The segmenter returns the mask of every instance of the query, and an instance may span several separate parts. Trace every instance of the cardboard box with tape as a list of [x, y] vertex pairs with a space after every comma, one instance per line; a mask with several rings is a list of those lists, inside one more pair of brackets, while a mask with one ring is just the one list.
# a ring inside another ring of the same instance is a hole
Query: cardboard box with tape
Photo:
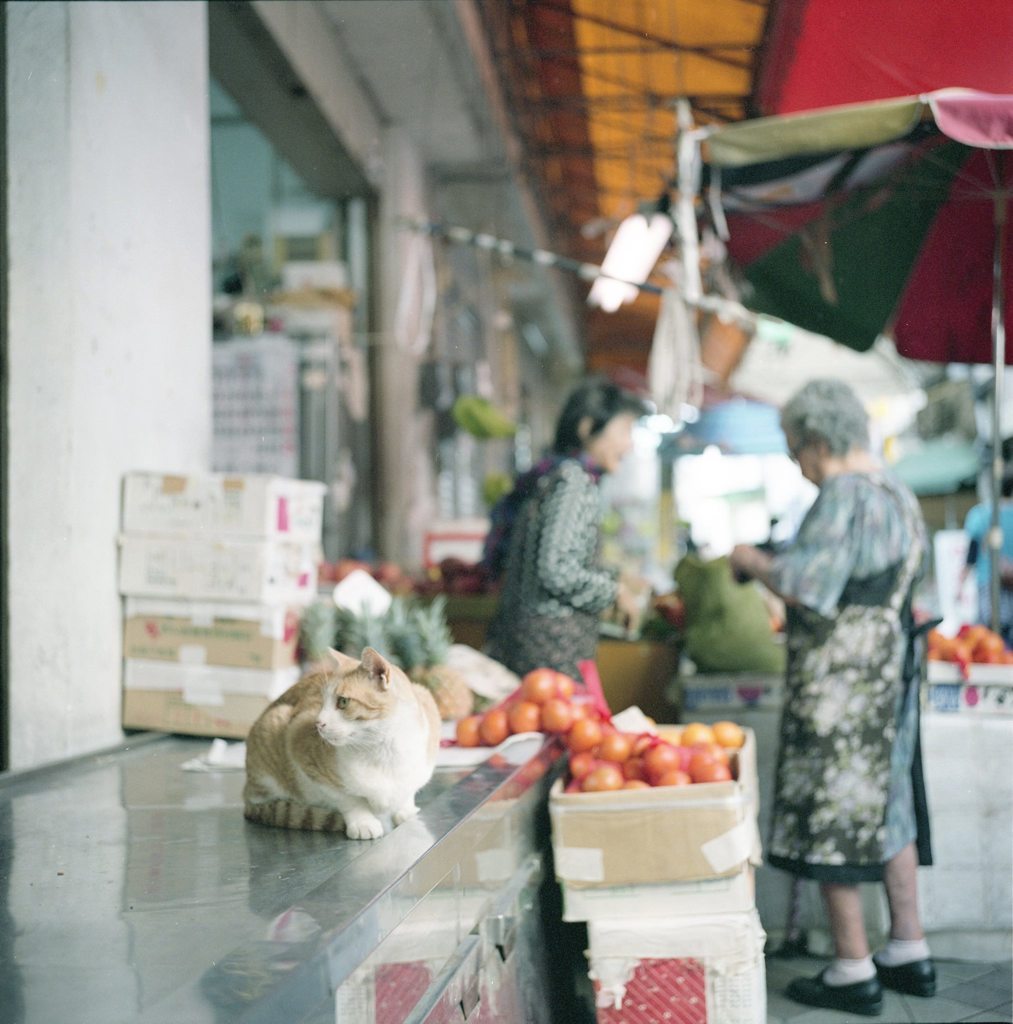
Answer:
[[124, 634], [124, 654], [125, 658], [264, 669], [286, 668], [295, 665], [301, 612], [296, 607], [127, 597], [125, 601]]
[[234, 538], [274, 538], [295, 541], [319, 542], [322, 530], [323, 503], [326, 487], [323, 483], [269, 475], [200, 473], [174, 474], [151, 472], [131, 472], [124, 476], [122, 526], [123, 532], [142, 534], [181, 534], [189, 536], [228, 536]]
[[123, 720], [124, 727], [244, 739], [254, 721], [270, 703], [298, 680], [300, 672], [299, 666], [270, 670], [253, 669], [214, 665], [190, 664], [128, 658], [125, 662]]
[[606, 888], [575, 886], [562, 881], [563, 921], [576, 922], [628, 917], [632, 918], [663, 919], [704, 914], [741, 912], [753, 909], [755, 905], [755, 867], [747, 861], [735, 874], [691, 881], [614, 886]]
[[737, 913], [701, 915], [668, 921], [645, 921], [639, 917], [591, 921], [588, 926], [589, 975], [594, 986], [597, 1024], [654, 1024], [661, 1020], [679, 1021], [683, 1024], [765, 1024], [767, 1018], [764, 952], [765, 934], [755, 909]]
[[551, 787], [549, 806], [556, 877], [566, 888], [597, 888], [690, 881], [736, 875], [749, 863], [759, 863], [760, 842], [757, 824], [758, 789], [754, 734], [747, 729], [745, 743], [735, 754], [737, 778], [733, 781], [606, 792], [565, 794], [561, 778]]
[[320, 543], [304, 541], [254, 540], [243, 538], [185, 537], [126, 534], [120, 536], [120, 593], [129, 596], [165, 597], [252, 603], [307, 605], [316, 595], [317, 572], [320, 556]]

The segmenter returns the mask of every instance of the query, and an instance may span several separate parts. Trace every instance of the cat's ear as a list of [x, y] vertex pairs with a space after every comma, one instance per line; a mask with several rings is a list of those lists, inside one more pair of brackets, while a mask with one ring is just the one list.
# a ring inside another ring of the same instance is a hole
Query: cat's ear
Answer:
[[374, 649], [366, 647], [362, 653], [362, 665], [366, 670], [370, 677], [377, 685], [380, 690], [386, 690], [390, 687], [392, 667], [390, 663]]
[[328, 652], [332, 660], [337, 666], [341, 673], [346, 673], [358, 667], [359, 663], [353, 658], [333, 648], [329, 648]]

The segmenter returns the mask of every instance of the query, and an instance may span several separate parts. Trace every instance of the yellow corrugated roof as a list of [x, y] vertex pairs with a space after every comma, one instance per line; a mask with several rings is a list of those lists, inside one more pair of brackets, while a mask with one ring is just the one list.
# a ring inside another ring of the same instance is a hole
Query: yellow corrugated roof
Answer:
[[602, 215], [622, 218], [639, 202], [657, 196], [673, 176], [675, 167], [676, 98], [688, 97], [697, 123], [743, 118], [752, 86], [752, 73], [767, 14], [764, 0], [670, 0], [616, 3], [612, 0], [572, 0], [571, 6], [584, 95], [588, 98], [586, 115]]

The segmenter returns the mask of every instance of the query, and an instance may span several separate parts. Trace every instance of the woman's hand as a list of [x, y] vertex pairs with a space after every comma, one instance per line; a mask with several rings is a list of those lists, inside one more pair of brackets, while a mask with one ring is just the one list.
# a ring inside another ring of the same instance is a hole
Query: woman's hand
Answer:
[[639, 627], [649, 596], [649, 587], [644, 583], [640, 586], [623, 577], [619, 582], [615, 601], [615, 605], [620, 623], [631, 633]]
[[729, 562], [734, 573], [738, 576], [753, 579], [762, 579], [769, 564], [769, 557], [765, 553], [750, 545], [736, 545], [732, 550], [729, 556]]

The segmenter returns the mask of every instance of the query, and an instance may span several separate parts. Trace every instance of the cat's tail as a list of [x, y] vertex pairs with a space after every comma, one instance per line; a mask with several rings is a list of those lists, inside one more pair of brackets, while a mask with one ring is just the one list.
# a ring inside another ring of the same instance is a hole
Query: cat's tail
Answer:
[[334, 810], [307, 805], [289, 800], [277, 799], [266, 802], [244, 802], [244, 818], [253, 822], [276, 827], [304, 830], [335, 832], [344, 832], [345, 824], [340, 813]]

